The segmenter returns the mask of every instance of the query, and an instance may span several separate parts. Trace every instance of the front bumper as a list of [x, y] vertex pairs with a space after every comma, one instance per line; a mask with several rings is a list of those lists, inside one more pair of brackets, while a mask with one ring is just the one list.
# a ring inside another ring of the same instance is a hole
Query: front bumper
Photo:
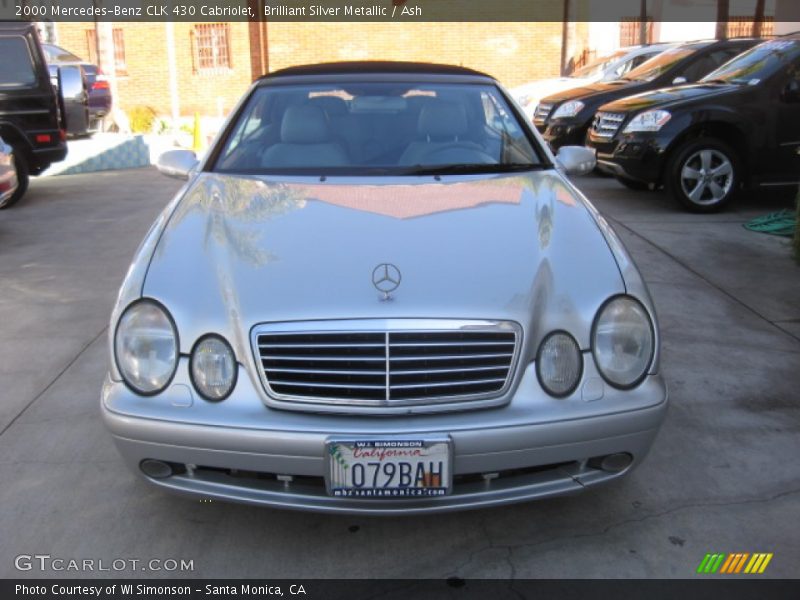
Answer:
[[666, 150], [670, 142], [655, 134], [619, 134], [613, 139], [600, 138], [596, 137], [590, 132], [586, 140], [586, 146], [596, 150], [597, 164], [599, 170], [623, 178], [649, 184], [661, 184], [666, 158]]
[[[455, 413], [390, 417], [372, 417], [302, 413], [271, 409], [264, 405], [250, 378], [242, 374], [232, 395], [220, 404], [207, 403], [191, 392], [183, 359], [171, 387], [157, 397], [143, 398], [131, 392], [122, 382], [105, 381], [102, 397], [103, 418], [128, 466], [149, 482], [169, 490], [200, 497], [303, 510], [365, 514], [428, 513], [484, 507], [573, 493], [621, 476], [640, 463], [655, 438], [667, 408], [667, 390], [660, 375], [650, 375], [636, 390], [623, 392], [607, 386], [599, 399], [596, 373], [588, 360], [583, 382], [571, 396], [557, 401], [540, 390], [532, 365], [524, 373], [509, 403], [501, 408]], [[358, 438], [449, 436], [452, 441], [454, 482], [450, 496], [406, 499], [357, 499], [328, 496], [325, 486], [325, 442], [330, 435]], [[145, 458], [177, 464], [177, 473], [159, 480], [145, 476], [139, 468]], [[622, 452], [632, 456], [631, 465], [622, 471], [606, 471], [598, 466], [599, 458]]]
[[583, 146], [585, 142], [588, 126], [586, 123], [574, 121], [570, 119], [558, 119], [550, 121], [542, 135], [554, 151], [564, 146], [572, 145]]

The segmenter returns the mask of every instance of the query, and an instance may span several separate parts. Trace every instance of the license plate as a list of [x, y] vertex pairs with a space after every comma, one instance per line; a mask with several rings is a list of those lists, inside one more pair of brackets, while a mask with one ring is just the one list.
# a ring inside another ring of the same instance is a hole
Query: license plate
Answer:
[[328, 477], [328, 491], [331, 496], [360, 498], [400, 498], [444, 496], [450, 492], [452, 478], [451, 459], [451, 444], [449, 438], [421, 439], [342, 440], [332, 439], [327, 441]]

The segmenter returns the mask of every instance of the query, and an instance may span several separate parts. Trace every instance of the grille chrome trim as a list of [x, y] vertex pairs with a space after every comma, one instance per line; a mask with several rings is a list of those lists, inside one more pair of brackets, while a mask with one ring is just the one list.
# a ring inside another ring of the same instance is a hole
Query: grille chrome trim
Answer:
[[551, 103], [544, 103], [540, 102], [537, 106], [534, 112], [533, 119], [534, 124], [539, 125], [544, 125], [549, 116], [555, 104]]
[[297, 410], [321, 412], [364, 412], [369, 414], [448, 411], [497, 406], [506, 402], [505, 396], [513, 380], [522, 344], [522, 329], [516, 322], [507, 321], [432, 319], [366, 319], [358, 320], [308, 321], [259, 324], [251, 330], [251, 347], [268, 406]]
[[593, 134], [597, 137], [606, 139], [610, 139], [614, 137], [627, 116], [625, 113], [616, 113], [600, 111], [596, 113], [591, 127]]

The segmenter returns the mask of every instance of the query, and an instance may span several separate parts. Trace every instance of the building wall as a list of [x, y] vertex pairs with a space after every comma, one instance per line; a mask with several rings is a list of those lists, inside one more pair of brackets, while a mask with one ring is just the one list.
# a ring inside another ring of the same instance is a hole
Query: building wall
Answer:
[[[228, 23], [231, 51], [231, 69], [207, 74], [193, 70], [192, 33], [195, 23], [174, 23], [175, 52], [177, 61], [178, 84], [180, 111], [182, 115], [191, 115], [195, 112], [211, 116], [223, 115], [230, 111], [252, 81], [248, 23]], [[167, 62], [166, 27], [164, 23], [116, 23], [114, 27], [123, 29], [127, 72], [118, 76], [118, 104], [123, 110], [142, 105], [152, 107], [159, 114], [167, 115], [171, 114], [169, 90], [169, 74]], [[86, 32], [95, 29], [90, 23], [58, 23], [58, 44], [87, 59], [93, 54], [88, 45]]]
[[[562, 28], [561, 22], [514, 23], [289, 23], [268, 23], [269, 71], [299, 64], [345, 60], [402, 60], [447, 63], [468, 67], [489, 73], [511, 87], [539, 78], [557, 76], [560, 71]], [[586, 36], [583, 26], [580, 34]]]
[[[208, 74], [197, 73], [193, 68], [191, 34], [195, 23], [173, 23], [181, 115], [187, 116], [196, 112], [213, 117], [229, 112], [254, 78], [266, 69], [273, 71], [293, 65], [344, 60], [400, 60], [447, 63], [465, 66], [489, 73], [510, 87], [541, 78], [556, 76], [560, 74], [562, 22], [509, 23], [290, 23], [271, 22], [259, 27], [246, 23], [229, 23], [232, 69]], [[169, 77], [166, 44], [166, 25], [162, 23], [116, 23], [114, 27], [123, 29], [127, 72], [118, 77], [118, 104], [123, 110], [140, 105], [150, 106], [160, 114], [170, 115]], [[88, 59], [93, 53], [88, 46], [86, 33], [95, 27], [88, 23], [58, 23], [57, 28], [58, 44]], [[577, 55], [585, 48], [588, 38], [588, 24], [578, 22], [571, 33], [571, 50]], [[258, 56], [259, 31], [264, 34], [267, 56]]]

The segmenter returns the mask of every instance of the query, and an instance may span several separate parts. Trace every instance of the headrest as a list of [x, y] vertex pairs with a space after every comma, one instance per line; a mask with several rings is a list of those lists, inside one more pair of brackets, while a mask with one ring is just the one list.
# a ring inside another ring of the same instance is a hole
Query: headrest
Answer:
[[466, 111], [463, 105], [452, 102], [439, 101], [423, 106], [418, 119], [418, 134], [433, 138], [452, 138], [465, 134], [468, 129], [468, 125]]
[[309, 104], [317, 107], [323, 110], [328, 116], [348, 114], [347, 104], [344, 99], [334, 96], [317, 96], [309, 99]]
[[310, 144], [327, 142], [329, 138], [329, 131], [326, 116], [320, 108], [306, 104], [306, 105], [288, 107], [284, 113], [281, 125], [281, 141], [285, 143]]

